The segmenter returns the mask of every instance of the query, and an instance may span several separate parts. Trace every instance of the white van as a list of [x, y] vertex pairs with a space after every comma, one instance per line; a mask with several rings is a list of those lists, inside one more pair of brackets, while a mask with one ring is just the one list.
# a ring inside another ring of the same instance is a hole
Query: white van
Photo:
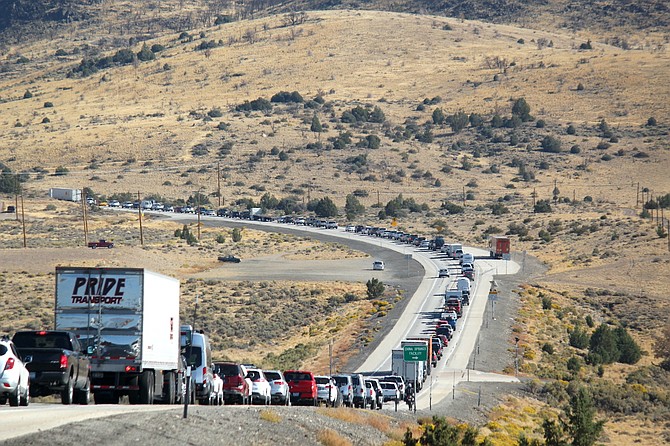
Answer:
[[212, 391], [213, 383], [212, 356], [210, 345], [208, 340], [205, 334], [200, 332], [193, 332], [192, 335], [191, 345], [186, 347], [187, 362], [192, 368], [192, 381], [195, 385], [195, 398], [199, 401], [201, 405], [207, 405], [210, 399], [210, 395]]
[[468, 263], [473, 264], [474, 264], [475, 259], [473, 254], [469, 253], [463, 253], [462, 257], [460, 259], [460, 264]]
[[465, 277], [459, 277], [457, 283], [458, 288], [463, 294], [467, 293], [469, 294], [471, 290], [471, 284], [469, 279]]

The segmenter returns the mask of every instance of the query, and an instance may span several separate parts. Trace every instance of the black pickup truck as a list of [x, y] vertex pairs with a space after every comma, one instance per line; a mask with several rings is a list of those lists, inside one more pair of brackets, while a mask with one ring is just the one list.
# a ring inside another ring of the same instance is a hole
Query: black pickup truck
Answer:
[[12, 340], [21, 357], [31, 356], [31, 361], [27, 366], [30, 376], [30, 395], [35, 396], [42, 396], [60, 393], [62, 404], [88, 404], [90, 400], [90, 363], [86, 353], [81, 351], [81, 345], [73, 333], [65, 331], [18, 331], [14, 336]]

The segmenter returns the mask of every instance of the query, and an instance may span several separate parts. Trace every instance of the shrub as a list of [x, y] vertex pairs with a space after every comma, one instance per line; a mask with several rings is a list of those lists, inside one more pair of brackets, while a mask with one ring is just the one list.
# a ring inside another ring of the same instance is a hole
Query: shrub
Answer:
[[530, 115], [530, 107], [524, 98], [519, 98], [514, 102], [512, 109], [512, 114], [517, 116], [522, 119], [523, 122], [532, 120], [532, 118]]
[[566, 132], [566, 133], [570, 135], [574, 135], [576, 134], [576, 130], [574, 126], [574, 125], [571, 124], [567, 127]]
[[542, 347], [542, 351], [550, 355], [554, 354], [554, 349], [553, 345], [549, 343], [545, 343]]
[[542, 304], [542, 309], [545, 310], [550, 310], [552, 307], [552, 298], [549, 296], [542, 293], [540, 293], [541, 300]]
[[551, 206], [549, 200], [541, 200], [537, 201], [534, 207], [534, 213], [551, 213], [552, 211]]
[[286, 91], [281, 91], [271, 97], [270, 101], [274, 103], [303, 103], [304, 101], [303, 97], [301, 96], [299, 92], [295, 91], [290, 93]]
[[241, 241], [242, 239], [242, 230], [239, 228], [234, 228], [232, 232], [232, 238], [233, 242], [237, 243]]
[[573, 154], [579, 154], [581, 152], [581, 148], [577, 145], [573, 145], [570, 149], [570, 153]]
[[156, 53], [163, 51], [164, 51], [165, 47], [163, 45], [159, 44], [153, 44], [151, 47], [151, 52]]
[[655, 126], [657, 125], [657, 121], [654, 117], [650, 117], [647, 121], [646, 125], [649, 126]]
[[588, 347], [590, 338], [587, 332], [579, 327], [575, 327], [574, 329], [569, 332], [569, 345], [576, 348], [580, 349], [584, 349]]
[[54, 106], [52, 102], [48, 101], [44, 103], [44, 108], [52, 108]]
[[48, 123], [50, 123], [50, 119], [48, 117], [44, 117], [41, 122], [45, 124]]
[[549, 135], [548, 135], [543, 138], [541, 143], [541, 147], [545, 152], [556, 153], [560, 153], [561, 149], [561, 142], [559, 139]]
[[142, 48], [137, 54], [137, 58], [141, 61], [147, 61], [154, 60], [156, 56], [155, 55], [149, 48], [146, 43], [145, 43]]
[[242, 104], [236, 106], [235, 111], [253, 111], [272, 112], [272, 106], [271, 102], [266, 99], [260, 97], [250, 102], [246, 101]]
[[584, 90], [584, 86], [581, 82], [577, 84], [576, 90], [578, 91], [582, 91]]
[[585, 321], [587, 325], [589, 328], [593, 328], [594, 326], [594, 321], [591, 315], [587, 315], [585, 318]]
[[572, 356], [567, 362], [567, 369], [570, 371], [577, 373], [580, 371], [581, 367], [581, 361], [578, 357], [574, 356]]
[[384, 283], [375, 278], [372, 278], [366, 282], [367, 294], [368, 299], [372, 300], [379, 299], [383, 296], [385, 289]]
[[24, 99], [28, 99], [33, 97], [32, 91], [31, 93], [30, 90], [26, 90], [23, 96]]
[[216, 242], [220, 244], [225, 243], [225, 236], [222, 234], [218, 234], [216, 238]]
[[542, 119], [538, 119], [536, 123], [536, 128], [544, 128], [546, 126], [546, 122]]
[[223, 114], [220, 108], [216, 107], [215, 107], [209, 111], [208, 112], [207, 114], [212, 118], [215, 118], [223, 116]]
[[59, 49], [55, 52], [55, 56], [60, 57], [67, 56], [67, 52], [66, 51], [62, 49]]
[[68, 174], [69, 173], [69, 169], [66, 167], [62, 166], [58, 166], [55, 170], [55, 175], [58, 176], [63, 176]]

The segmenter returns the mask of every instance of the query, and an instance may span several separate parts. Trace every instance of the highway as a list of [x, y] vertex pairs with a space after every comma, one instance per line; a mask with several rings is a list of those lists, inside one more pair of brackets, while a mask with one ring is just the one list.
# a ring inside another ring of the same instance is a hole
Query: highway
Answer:
[[[395, 325], [376, 346], [359, 369], [361, 373], [391, 371], [391, 351], [400, 347], [400, 343], [404, 338], [424, 335], [431, 327], [433, 316], [443, 307], [445, 287], [452, 278], [438, 278], [438, 270], [452, 263], [439, 253], [409, 246], [395, 241], [337, 230], [327, 230], [310, 227], [271, 223], [260, 223], [216, 217], [201, 217], [204, 222], [213, 226], [235, 226], [242, 225], [270, 231], [290, 229], [290, 232], [317, 233], [323, 238], [347, 239], [403, 254], [403, 261], [390, 263], [396, 268], [406, 265], [408, 277], [410, 269], [410, 258], [421, 265], [425, 273]], [[512, 382], [518, 379], [508, 376], [467, 370], [468, 361], [475, 347], [478, 334], [484, 319], [490, 285], [494, 275], [514, 274], [519, 271], [519, 265], [511, 261], [486, 259], [488, 251], [472, 248], [463, 248], [481, 258], [475, 261], [475, 278], [470, 305], [465, 307], [463, 316], [445, 354], [417, 397], [417, 409], [426, 409], [451, 395], [452, 389], [458, 382], [466, 380], [473, 381]], [[7, 407], [0, 408], [0, 441], [29, 433], [52, 428], [67, 423], [132, 411], [165, 410], [175, 406], [139, 406], [117, 405], [65, 406], [58, 404], [32, 404], [28, 407], [11, 408]], [[181, 221], [194, 221], [194, 215], [157, 213], [162, 216]], [[384, 409], [392, 409], [393, 405], [387, 403]], [[407, 410], [406, 406], [402, 403], [398, 409]], [[403, 276], [396, 271], [395, 278]]]

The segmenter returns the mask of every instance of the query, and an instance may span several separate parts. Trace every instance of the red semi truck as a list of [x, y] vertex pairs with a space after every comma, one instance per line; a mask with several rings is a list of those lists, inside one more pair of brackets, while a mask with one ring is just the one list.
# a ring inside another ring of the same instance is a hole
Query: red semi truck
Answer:
[[504, 258], [509, 259], [510, 249], [510, 241], [509, 237], [505, 236], [491, 236], [489, 242], [490, 257], [498, 259]]

